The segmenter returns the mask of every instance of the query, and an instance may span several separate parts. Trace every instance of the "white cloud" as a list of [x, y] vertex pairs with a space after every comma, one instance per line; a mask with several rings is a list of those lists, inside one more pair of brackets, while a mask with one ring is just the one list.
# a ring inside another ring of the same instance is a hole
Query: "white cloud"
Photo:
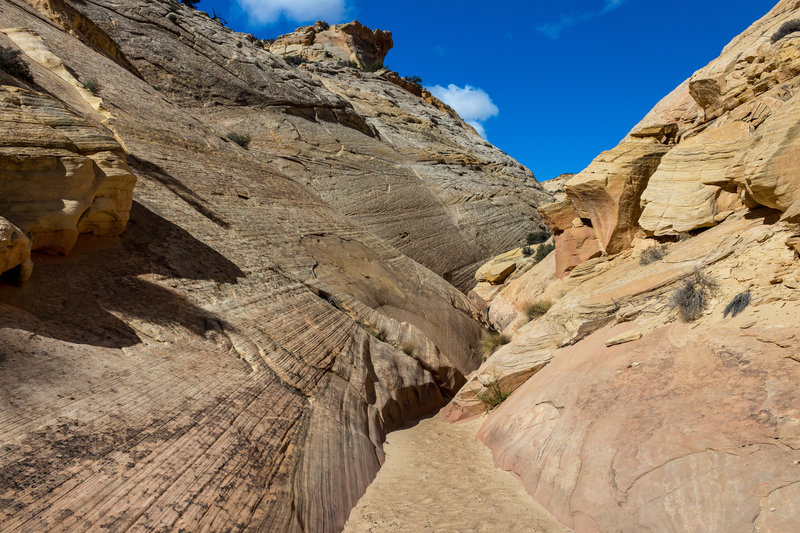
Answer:
[[570, 15], [562, 14], [558, 21], [549, 23], [543, 23], [535, 27], [538, 31], [553, 39], [557, 39], [565, 29], [608, 13], [622, 6], [627, 0], [605, 0], [603, 7], [597, 11], [589, 11], [577, 14]]
[[276, 21], [283, 16], [287, 19], [298, 22], [321, 20], [326, 20], [337, 23], [344, 14], [345, 8], [345, 0], [236, 0], [252, 19], [253, 23], [268, 24]]
[[438, 85], [428, 88], [433, 95], [451, 107], [468, 123], [474, 127], [482, 137], [486, 137], [485, 129], [482, 123], [492, 117], [498, 115], [499, 109], [492, 101], [489, 95], [481, 89], [467, 85], [462, 88], [450, 83], [446, 88]]

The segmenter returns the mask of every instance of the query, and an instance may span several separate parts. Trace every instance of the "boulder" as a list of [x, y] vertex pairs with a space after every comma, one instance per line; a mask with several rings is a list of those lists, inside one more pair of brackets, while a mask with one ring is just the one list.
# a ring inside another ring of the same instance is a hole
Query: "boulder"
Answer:
[[490, 265], [484, 270], [483, 275], [486, 281], [494, 285], [498, 285], [504, 283], [507, 278], [515, 271], [517, 267], [515, 262], [511, 261], [509, 262], [501, 262]]

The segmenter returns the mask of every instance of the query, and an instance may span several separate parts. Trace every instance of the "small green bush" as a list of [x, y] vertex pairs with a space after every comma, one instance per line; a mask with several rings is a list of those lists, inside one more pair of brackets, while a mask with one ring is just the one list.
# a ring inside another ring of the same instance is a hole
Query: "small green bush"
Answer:
[[530, 245], [540, 244], [546, 241], [551, 237], [552, 233], [547, 230], [543, 229], [537, 229], [536, 231], [530, 232], [527, 236], [527, 244]]
[[501, 387], [496, 377], [495, 379], [486, 386], [486, 391], [477, 395], [479, 399], [484, 405], [487, 411], [489, 411], [497, 407], [501, 404], [511, 395], [511, 391], [504, 391]]
[[750, 303], [752, 297], [749, 290], [735, 296], [732, 300], [726, 307], [724, 311], [724, 316], [725, 318], [730, 314], [732, 318], [740, 314]]
[[322, 31], [327, 30], [330, 28], [330, 24], [328, 22], [324, 21], [317, 21], [315, 25], [316, 26], [320, 28]]
[[91, 92], [95, 97], [100, 92], [101, 86], [99, 82], [95, 79], [88, 79], [83, 82], [84, 87]]
[[533, 253], [533, 248], [532, 250], [531, 246], [525, 246], [522, 248], [522, 252], [523, 256], [528, 257], [532, 255]]
[[479, 343], [480, 351], [481, 349], [482, 359], [485, 361], [501, 346], [508, 344], [511, 340], [508, 336], [495, 332], [485, 332], [482, 337]]
[[367, 72], [376, 72], [383, 69], [387, 68], [383, 63], [379, 62], [376, 62], [371, 64], [363, 66], [363, 70]]
[[249, 135], [236, 132], [231, 132], [225, 137], [245, 149], [249, 149], [251, 138]]
[[640, 258], [640, 265], [645, 266], [653, 263], [662, 259], [668, 253], [668, 249], [666, 245], [660, 245], [658, 246], [652, 246], [642, 251]]
[[0, 70], [23, 81], [32, 82], [33, 78], [28, 66], [22, 59], [20, 50], [0, 46]]
[[552, 302], [547, 300], [539, 300], [541, 301], [536, 301], [527, 305], [525, 309], [525, 312], [529, 319], [532, 320], [546, 314], [552, 306]]
[[270, 38], [266, 39], [262, 39], [262, 44], [266, 47], [268, 47], [275, 43], [276, 39], [274, 38]]
[[404, 76], [403, 79], [408, 82], [415, 86], [421, 90], [423, 87], [423, 82], [421, 77], [417, 76]]
[[337, 62], [337, 66], [342, 67], [357, 69], [359, 64], [354, 61], [350, 61], [340, 60]]
[[695, 320], [701, 317], [707, 306], [710, 298], [716, 290], [717, 286], [716, 281], [697, 270], [695, 270], [693, 274], [683, 281], [670, 300], [670, 306], [678, 310], [679, 314], [683, 321], [690, 322]]
[[536, 263], [540, 262], [544, 259], [552, 252], [556, 249], [554, 244], [543, 244], [538, 247], [534, 258]]
[[181, 0], [181, 3], [191, 8], [196, 8], [198, 3], [201, 1], [199, 0]]
[[401, 351], [407, 355], [409, 356], [413, 356], [415, 352], [415, 347], [413, 344], [409, 343], [404, 343], [401, 347]]
[[772, 36], [771, 41], [773, 44], [790, 34], [797, 32], [800, 32], [800, 19], [796, 19], [785, 22]]

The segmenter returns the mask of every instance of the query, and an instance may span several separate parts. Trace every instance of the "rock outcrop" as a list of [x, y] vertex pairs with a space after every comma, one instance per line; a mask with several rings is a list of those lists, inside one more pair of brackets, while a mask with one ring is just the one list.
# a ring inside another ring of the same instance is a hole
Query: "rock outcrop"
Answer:
[[797, 243], [800, 239], [792, 208], [796, 189], [797, 71], [794, 65], [799, 33], [771, 39], [783, 22], [800, 18], [800, 3], [783, 1], [724, 50], [722, 57], [700, 71], [658, 104], [618, 147], [599, 156], [587, 169], [565, 183], [566, 199], [539, 208], [555, 235], [556, 253], [497, 287], [482, 281], [469, 295], [482, 304], [492, 327], [513, 338], [482, 363], [444, 412], [453, 421], [478, 417], [493, 403], [491, 394], [511, 395], [484, 423], [479, 436], [493, 451], [498, 466], [519, 475], [534, 498], [575, 531], [793, 531], [799, 529], [800, 436], [796, 323], [800, 308]]
[[0, 148], [0, 267], [8, 269], [0, 286], [0, 363], [3, 373], [0, 442], [0, 531], [132, 530], [331, 531], [339, 529], [382, 463], [384, 434], [446, 403], [479, 364], [480, 311], [442, 275], [465, 290], [473, 286], [475, 265], [521, 242], [542, 224], [535, 207], [550, 200], [529, 171], [479, 137], [453, 111], [384, 77], [327, 62], [294, 68], [257, 42], [182, 4], [150, 0], [103, 2], [3, 0], [0, 4], [0, 45], [19, 51], [32, 79], [1, 74], [0, 110], [8, 132]]
[[296, 29], [293, 33], [278, 37], [268, 46], [271, 53], [284, 57], [297, 57], [308, 61], [335, 60], [354, 63], [361, 68], [375, 68], [383, 65], [385, 57], [394, 45], [391, 32], [368, 28], [356, 20], [346, 24], [330, 25], [321, 21], [312, 26], [308, 26]]
[[779, 210], [785, 220], [794, 220], [799, 214], [797, 162], [798, 99], [794, 97], [800, 83], [800, 49], [797, 45], [798, 33], [790, 33], [780, 39], [771, 39], [783, 23], [798, 18], [798, 8], [794, 1], [782, 1], [765, 17], [756, 23], [724, 49], [720, 57], [696, 73], [658, 104], [616, 148], [601, 155], [586, 170], [566, 183], [567, 201], [578, 214], [589, 221], [594, 230], [594, 239], [585, 231], [578, 235], [567, 226], [555, 225], [551, 228], [562, 236], [557, 241], [560, 276], [598, 252], [615, 254], [629, 246], [637, 229], [658, 237], [674, 236], [717, 225], [738, 208], [764, 206]]

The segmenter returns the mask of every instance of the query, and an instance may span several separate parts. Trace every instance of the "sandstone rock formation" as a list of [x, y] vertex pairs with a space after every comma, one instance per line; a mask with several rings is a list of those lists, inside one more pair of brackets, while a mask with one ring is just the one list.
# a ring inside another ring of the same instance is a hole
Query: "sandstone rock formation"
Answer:
[[[774, 32], [787, 20], [800, 19], [800, 3], [783, 1], [726, 48], [721, 58], [697, 73], [656, 106], [618, 147], [598, 157], [584, 172], [566, 181], [566, 199], [539, 208], [555, 235], [557, 253], [500, 286], [479, 283], [469, 298], [482, 303], [493, 328], [513, 337], [474, 372], [444, 413], [451, 421], [475, 418], [486, 411], [485, 398], [494, 390], [513, 395], [485, 421], [479, 436], [493, 450], [498, 466], [520, 475], [531, 495], [575, 531], [793, 531], [799, 529], [800, 441], [796, 323], [800, 310], [797, 244], [800, 234], [792, 209], [796, 187], [796, 132], [797, 32], [771, 43]], [[698, 319], [685, 323], [676, 307], [685, 280], [710, 279]], [[749, 302], [732, 318], [728, 307], [746, 292]], [[526, 313], [531, 303], [547, 311], [540, 317]], [[664, 254], [641, 256], [657, 244]]]
[[293, 33], [281, 36], [268, 45], [271, 53], [284, 57], [298, 57], [306, 60], [317, 61], [334, 59], [346, 62], [353, 62], [360, 68], [382, 66], [386, 56], [394, 44], [391, 32], [379, 30], [371, 30], [357, 21], [331, 26], [321, 21], [312, 26], [299, 28]]
[[[7, 124], [2, 147], [0, 261], [14, 279], [29, 274], [28, 246], [36, 266], [26, 285], [0, 284], [0, 363], [3, 375], [0, 415], [0, 531], [133, 530], [336, 531], [382, 463], [384, 434], [444, 404], [480, 363], [474, 348], [482, 330], [476, 307], [441, 275], [466, 290], [474, 284], [473, 271], [489, 257], [516, 246], [542, 224], [535, 207], [550, 200], [528, 170], [484, 141], [449, 109], [380, 76], [325, 62], [293, 68], [247, 35], [236, 34], [204, 14], [174, 3], [151, 0], [84, 2], [60, 0], [0, 1], [0, 45], [20, 50], [33, 82], [2, 74], [2, 118]], [[231, 133], [251, 136], [249, 149], [228, 140]], [[96, 80], [97, 96], [86, 89], [87, 80]]]
[[600, 156], [585, 170], [565, 184], [568, 202], [580, 216], [588, 219], [594, 230], [594, 239], [587, 230], [578, 234], [554, 219], [552, 229], [561, 236], [557, 241], [560, 275], [564, 275], [578, 263], [598, 253], [616, 253], [630, 246], [633, 234], [640, 229], [650, 236], [674, 236], [718, 224], [737, 208], [763, 206], [780, 210], [784, 219], [795, 219], [799, 211], [797, 163], [797, 100], [794, 96], [800, 83], [800, 49], [797, 45], [798, 33], [792, 33], [772, 43], [772, 37], [782, 24], [799, 16], [796, 2], [785, 0], [778, 5], [725, 48], [720, 57], [696, 73], [658, 104], [616, 148]]

